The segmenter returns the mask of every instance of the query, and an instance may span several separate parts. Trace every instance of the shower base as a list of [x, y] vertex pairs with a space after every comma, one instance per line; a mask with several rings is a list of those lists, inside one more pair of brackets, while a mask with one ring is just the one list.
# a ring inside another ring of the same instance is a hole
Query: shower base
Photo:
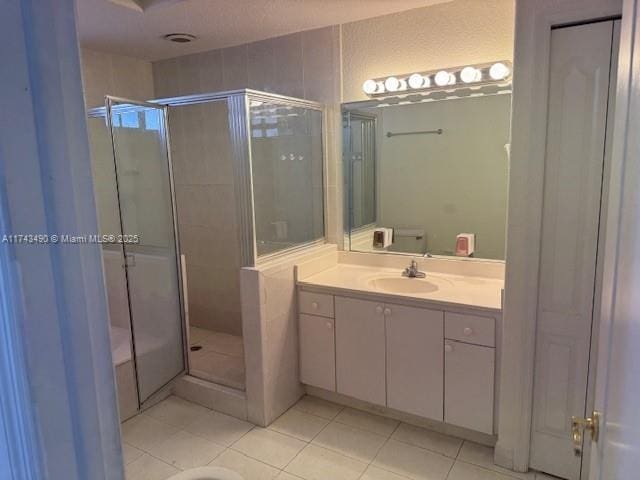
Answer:
[[245, 374], [243, 341], [242, 337], [191, 326], [190, 329], [189, 374], [198, 378], [240, 390], [245, 390]]

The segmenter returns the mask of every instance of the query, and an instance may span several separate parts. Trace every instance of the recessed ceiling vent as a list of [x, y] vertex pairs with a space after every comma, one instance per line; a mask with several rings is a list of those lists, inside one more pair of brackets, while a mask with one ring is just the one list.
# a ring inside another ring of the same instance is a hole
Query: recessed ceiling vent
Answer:
[[165, 39], [172, 42], [179, 43], [188, 43], [194, 41], [197, 37], [193, 35], [184, 33], [172, 33], [164, 36]]

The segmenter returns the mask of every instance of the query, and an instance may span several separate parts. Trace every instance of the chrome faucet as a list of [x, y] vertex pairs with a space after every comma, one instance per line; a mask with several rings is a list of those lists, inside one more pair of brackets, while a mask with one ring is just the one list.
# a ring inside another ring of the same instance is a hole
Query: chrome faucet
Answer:
[[425, 278], [426, 274], [423, 272], [419, 271], [417, 262], [414, 258], [413, 260], [412, 258], [410, 266], [406, 267], [402, 273], [402, 277], [403, 276], [410, 278]]

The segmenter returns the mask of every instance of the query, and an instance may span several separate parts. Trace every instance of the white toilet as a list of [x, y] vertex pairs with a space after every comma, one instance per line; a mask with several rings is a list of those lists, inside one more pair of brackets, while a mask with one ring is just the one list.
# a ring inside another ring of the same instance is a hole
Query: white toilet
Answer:
[[199, 467], [182, 472], [169, 478], [168, 480], [244, 480], [239, 474], [227, 469], [219, 467]]

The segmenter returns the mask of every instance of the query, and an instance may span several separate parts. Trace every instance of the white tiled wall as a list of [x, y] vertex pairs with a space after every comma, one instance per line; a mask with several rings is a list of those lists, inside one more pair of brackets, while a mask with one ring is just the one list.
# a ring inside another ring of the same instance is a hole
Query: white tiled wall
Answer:
[[324, 264], [333, 265], [337, 259], [336, 247], [331, 244], [314, 248], [302, 253], [277, 260], [249, 269], [243, 269], [241, 273], [242, 291], [242, 313], [245, 343], [245, 358], [247, 370], [246, 383], [248, 419], [258, 425], [268, 425], [294, 403], [302, 394], [302, 387], [299, 382], [298, 365], [298, 331], [296, 293], [294, 266], [301, 264], [306, 266], [307, 272], [324, 268]]
[[241, 334], [239, 278], [240, 260], [235, 205], [233, 173], [228, 128], [228, 109], [225, 101], [176, 107], [171, 109], [170, 118], [171, 151], [173, 163], [181, 252], [185, 255], [189, 290], [190, 324], [212, 330], [237, 335]]
[[166, 97], [247, 88], [312, 100], [330, 104], [339, 102], [339, 26], [333, 26], [320, 29], [297, 33], [247, 44], [159, 61], [153, 63], [153, 74], [157, 96]]

